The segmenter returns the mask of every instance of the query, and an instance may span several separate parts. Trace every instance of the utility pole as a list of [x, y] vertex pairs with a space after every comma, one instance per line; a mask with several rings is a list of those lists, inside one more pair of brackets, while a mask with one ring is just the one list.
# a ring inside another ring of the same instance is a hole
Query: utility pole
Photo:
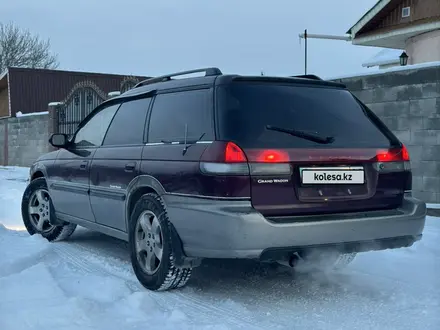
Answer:
[[307, 54], [308, 56], [307, 51], [307, 30], [306, 28], [304, 32], [305, 48], [305, 75], [307, 75]]
[[307, 29], [305, 29], [304, 33], [300, 34], [299, 35], [299, 39], [304, 38], [305, 42], [305, 74], [307, 75], [308, 49], [307, 44], [308, 38], [335, 40], [350, 41], [352, 40], [351, 36], [348, 35], [344, 36], [324, 35], [316, 34], [308, 34]]

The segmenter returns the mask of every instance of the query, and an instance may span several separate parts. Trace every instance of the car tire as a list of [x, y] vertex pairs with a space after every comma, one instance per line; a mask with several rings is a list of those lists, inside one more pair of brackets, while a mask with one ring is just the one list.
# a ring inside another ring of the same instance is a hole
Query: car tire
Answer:
[[38, 178], [30, 182], [25, 191], [22, 198], [21, 209], [23, 222], [27, 230], [30, 235], [40, 234], [49, 241], [53, 242], [65, 240], [73, 234], [77, 226], [76, 224], [68, 223], [61, 225], [53, 225], [56, 221], [55, 210], [52, 203], [45, 178]]
[[135, 206], [130, 218], [129, 229], [129, 245], [131, 262], [135, 274], [139, 281], [145, 288], [155, 291], [164, 291], [184, 287], [190, 278], [192, 270], [191, 268], [179, 268], [175, 266], [172, 244], [178, 242], [173, 242], [172, 229], [165, 207], [162, 200], [157, 194], [150, 193], [142, 196]]

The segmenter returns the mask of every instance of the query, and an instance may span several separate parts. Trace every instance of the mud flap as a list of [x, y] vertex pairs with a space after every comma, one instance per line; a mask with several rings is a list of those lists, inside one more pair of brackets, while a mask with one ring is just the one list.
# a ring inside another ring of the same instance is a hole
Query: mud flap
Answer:
[[184, 254], [183, 245], [181, 239], [173, 225], [171, 223], [169, 224], [171, 233], [173, 254], [175, 259], [175, 268], [195, 268], [201, 264], [201, 259], [188, 257]]
[[56, 217], [56, 213], [54, 208], [52, 202], [50, 202], [50, 210], [51, 216], [49, 222], [52, 226], [61, 226], [68, 225], [69, 223], [59, 219]]

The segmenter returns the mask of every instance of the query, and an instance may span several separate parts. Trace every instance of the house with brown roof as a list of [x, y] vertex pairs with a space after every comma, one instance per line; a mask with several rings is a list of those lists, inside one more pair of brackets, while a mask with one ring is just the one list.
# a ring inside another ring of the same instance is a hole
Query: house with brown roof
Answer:
[[353, 45], [370, 46], [404, 50], [408, 56], [408, 64], [414, 64], [440, 61], [440, 0], [379, 0], [361, 19], [348, 30], [349, 37]]
[[119, 91], [123, 92], [133, 87], [138, 82], [149, 77], [110, 74], [43, 69], [21, 68], [12, 67], [2, 74], [0, 74], [0, 118], [15, 117], [17, 113], [24, 114], [43, 112], [48, 110], [48, 103], [53, 102], [62, 102], [76, 86], [83, 84], [95, 91], [97, 95], [101, 95], [101, 99], [105, 99], [110, 92]]

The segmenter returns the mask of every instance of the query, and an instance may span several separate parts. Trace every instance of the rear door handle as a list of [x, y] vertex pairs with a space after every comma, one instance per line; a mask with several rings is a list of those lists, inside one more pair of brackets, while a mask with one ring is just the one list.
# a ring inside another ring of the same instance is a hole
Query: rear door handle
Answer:
[[125, 171], [130, 171], [130, 172], [135, 170], [136, 166], [136, 164], [134, 161], [133, 163], [129, 163], [125, 165]]
[[83, 161], [80, 165], [80, 170], [86, 170], [88, 165], [88, 161]]

